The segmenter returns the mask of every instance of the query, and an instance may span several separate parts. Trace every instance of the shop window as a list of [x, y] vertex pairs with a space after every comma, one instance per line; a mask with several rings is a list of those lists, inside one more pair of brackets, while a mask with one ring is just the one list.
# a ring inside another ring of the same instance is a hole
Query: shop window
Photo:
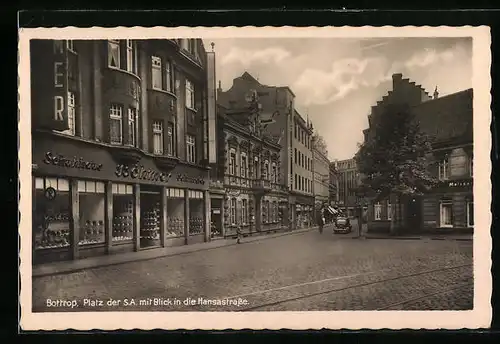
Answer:
[[194, 85], [190, 80], [186, 79], [185, 88], [185, 104], [187, 108], [195, 110], [195, 90]]
[[202, 191], [188, 190], [189, 206], [189, 235], [195, 235], [203, 233], [204, 225], [204, 200]]
[[160, 246], [160, 236], [162, 216], [161, 207], [161, 189], [156, 187], [141, 186], [140, 197], [140, 206], [141, 216], [140, 220], [141, 224], [140, 231], [140, 247], [151, 247]]
[[452, 202], [450, 201], [442, 201], [440, 204], [440, 226], [443, 227], [453, 227], [453, 217]]
[[134, 219], [134, 206], [135, 208], [133, 186], [125, 184], [112, 184], [113, 202], [113, 219], [112, 238], [113, 242], [126, 241], [130, 241], [133, 239]]
[[186, 135], [186, 139], [187, 157], [187, 161], [191, 163], [195, 163], [196, 161], [196, 153], [195, 136], [191, 135]]
[[439, 176], [439, 180], [445, 181], [443, 180], [448, 180], [450, 172], [449, 169], [449, 161], [448, 156], [441, 161], [440, 160], [438, 168]]
[[392, 220], [392, 205], [389, 201], [387, 204], [387, 220]]
[[185, 233], [185, 220], [184, 222], [185, 214], [185, 193], [183, 189], [169, 188], [167, 191], [167, 210], [168, 214], [167, 219], [167, 227], [166, 238], [184, 237]]
[[122, 144], [123, 140], [122, 127], [122, 115], [123, 109], [121, 105], [116, 104], [112, 104], [109, 111], [110, 121], [110, 144]]
[[230, 208], [231, 224], [234, 225], [236, 224], [236, 198], [233, 198], [231, 199]]
[[120, 59], [120, 44], [119, 40], [109, 40], [108, 43], [108, 66], [112, 68], [118, 68], [118, 70], [121, 66]]
[[229, 174], [232, 175], [236, 175], [236, 153], [234, 149], [231, 149], [230, 151], [229, 164]]
[[73, 92], [68, 92], [67, 107], [68, 125], [68, 129], [64, 131], [62, 131], [62, 133], [68, 135], [75, 136], [76, 132], [76, 108], [75, 93]]
[[243, 199], [242, 202], [242, 215], [241, 213], [242, 220], [242, 224], [247, 224], [248, 222], [248, 203], [247, 199]]
[[174, 147], [175, 140], [174, 139], [174, 127], [173, 123], [168, 123], [167, 130], [167, 153], [169, 156], [173, 156], [175, 155], [174, 152], [175, 152]]
[[163, 88], [162, 64], [162, 60], [161, 57], [157, 56], [152, 56], [151, 58], [152, 70], [151, 68], [152, 74], [152, 85], [153, 89], [162, 90]]
[[80, 181], [76, 184], [78, 185], [79, 203], [79, 245], [96, 244], [105, 243], [105, 204], [106, 200], [105, 195], [105, 185], [103, 182], [87, 181]]
[[472, 202], [467, 202], [467, 227], [474, 227], [474, 203]]
[[273, 208], [272, 206], [273, 212], [273, 222], [278, 222], [278, 217], [277, 219], [278, 213], [278, 206], [276, 201], [273, 202]]
[[164, 145], [163, 126], [163, 122], [161, 121], [153, 121], [153, 150], [154, 154], [161, 155], [163, 155], [164, 151]]
[[374, 204], [374, 219], [377, 220], [381, 220], [382, 209], [382, 205], [378, 202]]
[[133, 108], [129, 108], [128, 111], [128, 144], [132, 146], [137, 146], [137, 126], [138, 120], [137, 109]]
[[[70, 234], [71, 228], [70, 224], [71, 214], [70, 194], [69, 181], [65, 179], [53, 178], [35, 178], [35, 195], [34, 202], [36, 202], [34, 206], [35, 212], [33, 218], [33, 222], [34, 250], [40, 250], [70, 247]], [[55, 197], [49, 198], [45, 195], [50, 193], [46, 190], [50, 188], [55, 190]]]

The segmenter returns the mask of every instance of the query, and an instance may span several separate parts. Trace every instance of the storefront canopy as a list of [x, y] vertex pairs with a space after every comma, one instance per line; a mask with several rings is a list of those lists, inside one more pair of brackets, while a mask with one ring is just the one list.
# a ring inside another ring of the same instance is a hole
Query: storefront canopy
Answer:
[[339, 213], [340, 212], [330, 206], [329, 205], [326, 209], [333, 215], [335, 215]]

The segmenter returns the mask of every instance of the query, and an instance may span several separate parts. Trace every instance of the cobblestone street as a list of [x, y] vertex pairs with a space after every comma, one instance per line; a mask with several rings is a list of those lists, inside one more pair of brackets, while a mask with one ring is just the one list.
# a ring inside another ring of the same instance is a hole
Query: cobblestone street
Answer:
[[[274, 310], [279, 311], [334, 310], [421, 309], [450, 310], [472, 309], [473, 302], [472, 242], [445, 240], [372, 240], [352, 239], [352, 235], [334, 235], [326, 228], [322, 235], [315, 231], [210, 250], [86, 270], [69, 274], [33, 278], [33, 311], [107, 311], [128, 310], [132, 311], [173, 310], [177, 311]], [[58, 301], [73, 301], [74, 308], [54, 307]], [[239, 301], [239, 305], [228, 305], [228, 300]], [[107, 303], [111, 299], [116, 301], [112, 307]]]

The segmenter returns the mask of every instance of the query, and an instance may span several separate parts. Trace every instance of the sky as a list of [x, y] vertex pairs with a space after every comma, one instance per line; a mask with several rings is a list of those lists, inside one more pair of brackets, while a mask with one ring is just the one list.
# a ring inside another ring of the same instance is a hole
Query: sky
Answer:
[[472, 87], [472, 38], [436, 38], [245, 38], [203, 39], [207, 50], [211, 50], [210, 43], [215, 43], [214, 49], [216, 53], [216, 78], [221, 81], [223, 91], [231, 88], [233, 80], [247, 71], [263, 84], [278, 86], [289, 86], [296, 95], [295, 106], [304, 118], [309, 117], [318, 133], [322, 136], [326, 142], [330, 159], [348, 159], [353, 157], [363, 139], [362, 130], [367, 127], [367, 117], [373, 105], [392, 88], [392, 73], [399, 73], [421, 85], [432, 95], [437, 85], [440, 96], [464, 90]]

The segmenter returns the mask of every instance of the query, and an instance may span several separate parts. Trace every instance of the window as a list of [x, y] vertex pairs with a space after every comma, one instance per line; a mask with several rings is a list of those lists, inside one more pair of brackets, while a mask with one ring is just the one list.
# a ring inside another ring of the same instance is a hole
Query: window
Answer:
[[137, 129], [136, 125], [137, 123], [137, 109], [133, 108], [129, 108], [128, 111], [128, 144], [132, 146], [136, 146], [137, 144], [137, 139], [136, 135]]
[[272, 178], [271, 176], [272, 182], [277, 183], [278, 178], [277, 173], [277, 168], [275, 164], [273, 164], [272, 169]]
[[112, 68], [120, 68], [120, 44], [118, 40], [109, 40], [108, 43], [108, 66]]
[[80, 226], [79, 241], [79, 245], [96, 244], [105, 242], [105, 228], [104, 224], [105, 220], [105, 186], [103, 182], [87, 181], [80, 180], [77, 182], [79, 195], [79, 222]]
[[186, 107], [190, 109], [195, 109], [195, 91], [194, 86], [192, 82], [186, 79]]
[[67, 110], [68, 120], [68, 129], [61, 132], [65, 134], [74, 136], [76, 132], [75, 124], [76, 120], [75, 103], [75, 94], [72, 92], [68, 92], [68, 98], [67, 102], [68, 106]]
[[187, 161], [191, 163], [195, 163], [196, 161], [196, 152], [195, 137], [192, 135], [188, 135], [186, 136], [187, 156]]
[[136, 69], [135, 52], [135, 45], [133, 41], [131, 40], [126, 40], [126, 55], [127, 71], [135, 74], [136, 73]]
[[126, 241], [130, 241], [133, 239], [134, 219], [134, 210], [135, 206], [133, 186], [125, 184], [112, 184], [113, 206], [112, 240], [113, 242]]
[[295, 164], [297, 164], [297, 159], [298, 161], [297, 154], [297, 150], [298, 149], [294, 148], [294, 154]]
[[378, 202], [374, 204], [374, 219], [377, 220], [381, 220], [382, 207], [380, 203]]
[[169, 123], [167, 129], [167, 154], [170, 156], [174, 156], [174, 127], [173, 123]]
[[194, 39], [188, 39], [188, 50], [191, 54], [195, 55], [196, 53], [196, 40]]
[[440, 203], [440, 226], [443, 227], [451, 227], [453, 226], [452, 217], [453, 216], [452, 209], [452, 202], [450, 201], [444, 201]]
[[241, 157], [241, 171], [240, 176], [246, 178], [247, 176], [247, 159], [246, 155], [242, 154]]
[[236, 224], [236, 198], [232, 198], [231, 201], [230, 214], [231, 212], [231, 224]]
[[297, 174], [295, 174], [295, 189], [299, 188], [298, 187], [298, 181]]
[[269, 163], [270, 162], [266, 161], [264, 163], [264, 174], [263, 178], [264, 180], [268, 180], [269, 178]]
[[392, 205], [389, 201], [387, 204], [387, 220], [392, 220]]
[[122, 106], [113, 103], [110, 107], [110, 144], [122, 144], [123, 140], [122, 135]]
[[445, 157], [439, 164], [439, 168], [438, 166], [439, 172], [439, 180], [447, 180], [449, 177], [449, 162], [448, 157]]
[[188, 39], [180, 39], [181, 47], [181, 48], [185, 50], [189, 50], [189, 46]]
[[473, 158], [472, 154], [469, 158], [469, 174], [472, 178], [473, 176]]
[[467, 202], [467, 227], [474, 227], [474, 204], [471, 200], [471, 202]]
[[232, 149], [230, 150], [229, 167], [229, 174], [232, 175], [236, 175], [236, 153], [234, 149]]
[[168, 92], [172, 92], [172, 73], [171, 66], [170, 62], [167, 61], [165, 64], [166, 82], [166, 89]]
[[247, 203], [247, 199], [243, 199], [242, 202], [242, 215], [241, 213], [242, 220], [242, 224], [246, 224], [248, 219], [248, 213], [247, 209], [248, 205]]
[[163, 123], [160, 121], [154, 121], [153, 124], [153, 150], [154, 154], [163, 155], [164, 150], [163, 127]]
[[161, 57], [156, 56], [152, 56], [151, 58], [152, 66], [152, 85], [153, 89], [157, 89], [159, 90], [163, 89], [162, 67], [162, 62]]
[[297, 138], [297, 126], [295, 123], [294, 128], [294, 136], [296, 140]]

